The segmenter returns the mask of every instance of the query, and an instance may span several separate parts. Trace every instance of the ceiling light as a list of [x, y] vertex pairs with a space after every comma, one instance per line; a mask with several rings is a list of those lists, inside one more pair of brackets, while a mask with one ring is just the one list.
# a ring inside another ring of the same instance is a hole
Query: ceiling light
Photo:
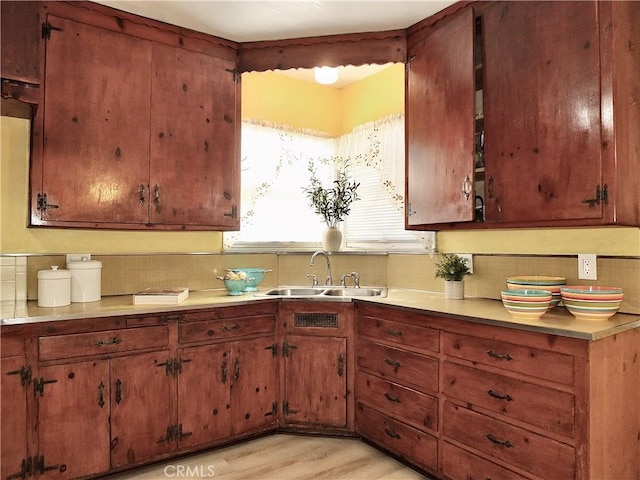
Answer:
[[316, 82], [324, 85], [328, 85], [336, 83], [339, 75], [338, 68], [328, 67], [325, 66], [321, 67], [315, 67], [314, 72]]

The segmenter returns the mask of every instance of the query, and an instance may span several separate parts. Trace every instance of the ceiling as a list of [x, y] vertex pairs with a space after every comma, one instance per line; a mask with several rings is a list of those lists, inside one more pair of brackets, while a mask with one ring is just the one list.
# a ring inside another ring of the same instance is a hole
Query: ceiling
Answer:
[[[447, 0], [288, 0], [282, 1], [260, 0], [101, 0], [95, 2], [128, 12], [238, 42], [247, 42], [352, 33], [404, 29], [456, 2]], [[332, 87], [339, 88], [377, 72], [384, 67], [373, 65], [361, 67], [341, 67], [340, 81]], [[313, 72], [305, 68], [283, 72], [292, 77], [313, 82]]]

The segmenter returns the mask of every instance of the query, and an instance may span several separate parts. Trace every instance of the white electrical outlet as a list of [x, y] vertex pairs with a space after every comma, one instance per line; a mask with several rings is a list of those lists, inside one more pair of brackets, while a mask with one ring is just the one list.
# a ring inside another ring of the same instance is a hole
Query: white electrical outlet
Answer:
[[470, 273], [473, 273], [473, 255], [471, 254], [457, 254], [457, 256], [458, 256], [466, 261], [467, 266], [469, 267]]
[[597, 256], [594, 254], [578, 254], [578, 278], [588, 280], [597, 280]]
[[66, 257], [66, 261], [67, 263], [79, 261], [82, 261], [83, 258], [86, 258], [87, 260], [91, 260], [91, 254], [67, 254]]

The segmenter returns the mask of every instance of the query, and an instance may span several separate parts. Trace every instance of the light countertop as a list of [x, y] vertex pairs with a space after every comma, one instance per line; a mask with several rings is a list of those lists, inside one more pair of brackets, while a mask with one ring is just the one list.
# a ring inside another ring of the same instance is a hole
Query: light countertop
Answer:
[[[389, 289], [387, 297], [359, 297], [358, 301], [401, 307], [424, 313], [467, 321], [590, 340], [595, 340], [631, 329], [640, 327], [640, 315], [623, 314], [619, 313], [604, 321], [578, 320], [562, 307], [556, 307], [538, 320], [524, 320], [512, 318], [499, 300], [468, 297], [463, 300], [448, 300], [440, 293], [400, 289]], [[38, 307], [36, 301], [18, 302], [3, 301], [0, 310], [0, 325], [7, 326], [63, 320], [172, 312], [230, 305], [239, 305], [273, 300], [265, 297], [257, 297], [250, 293], [240, 296], [229, 296], [224, 289], [191, 291], [188, 298], [178, 305], [133, 305], [133, 295], [103, 297], [99, 302], [73, 303], [65, 307], [46, 308]]]

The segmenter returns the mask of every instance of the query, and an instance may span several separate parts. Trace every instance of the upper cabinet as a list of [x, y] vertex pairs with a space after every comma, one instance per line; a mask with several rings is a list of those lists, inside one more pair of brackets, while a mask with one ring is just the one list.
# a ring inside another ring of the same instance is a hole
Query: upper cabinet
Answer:
[[47, 226], [133, 229], [232, 230], [239, 228], [239, 82], [233, 45], [217, 45], [203, 35], [190, 38], [170, 30], [158, 33], [155, 29], [128, 21], [115, 11], [93, 6], [94, 11], [69, 5], [46, 4], [44, 23], [47, 34], [43, 40], [45, 60], [42, 108], [36, 117], [31, 174], [31, 225]]
[[439, 22], [417, 42], [408, 37], [407, 112], [407, 228], [422, 229], [603, 225], [610, 224], [640, 225], [640, 198], [637, 194], [640, 166], [640, 101], [637, 89], [640, 67], [640, 53], [632, 45], [640, 45], [640, 27], [630, 19], [640, 16], [640, 5], [636, 2], [494, 2], [467, 9]]

